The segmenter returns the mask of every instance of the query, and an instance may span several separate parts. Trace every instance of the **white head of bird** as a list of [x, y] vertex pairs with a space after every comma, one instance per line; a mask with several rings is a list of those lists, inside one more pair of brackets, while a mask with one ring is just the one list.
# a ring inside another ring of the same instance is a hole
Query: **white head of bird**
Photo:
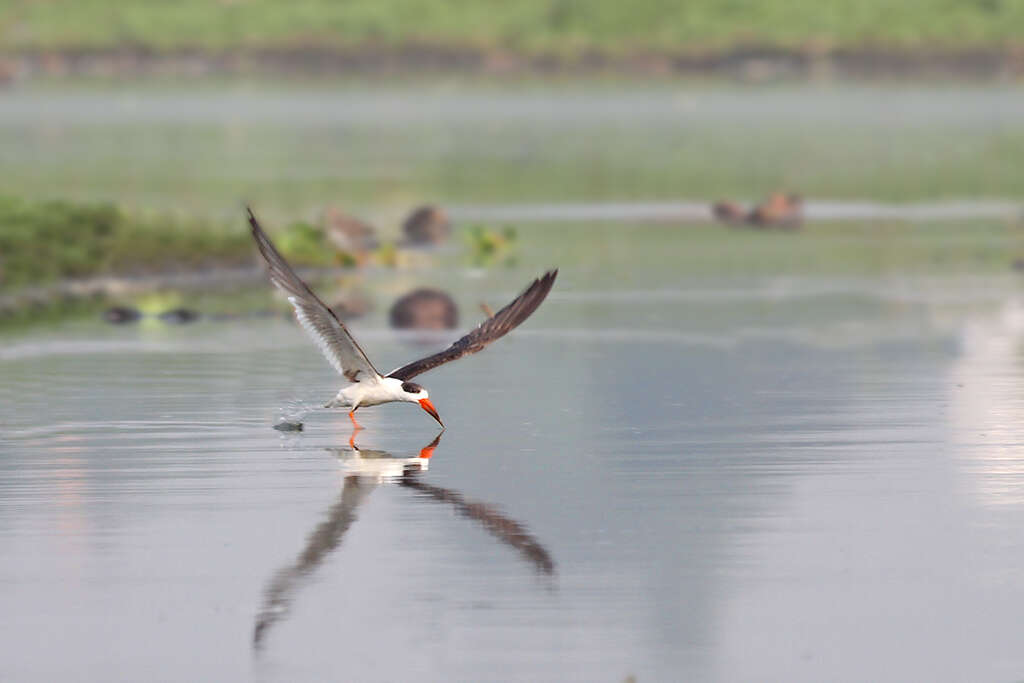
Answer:
[[422, 409], [432, 416], [442, 427], [444, 426], [435, 408], [430, 400], [427, 390], [420, 385], [413, 382], [401, 381], [394, 378], [385, 378], [386, 381], [400, 382], [401, 400], [405, 401], [418, 403]]

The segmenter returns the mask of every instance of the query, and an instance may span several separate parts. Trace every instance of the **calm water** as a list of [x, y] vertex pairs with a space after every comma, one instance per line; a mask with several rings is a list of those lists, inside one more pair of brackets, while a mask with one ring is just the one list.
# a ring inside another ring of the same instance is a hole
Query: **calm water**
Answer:
[[[442, 286], [457, 295], [468, 327], [482, 299], [496, 307], [547, 266], [563, 269], [552, 296], [524, 327], [486, 352], [422, 377], [448, 427], [438, 443], [434, 421], [413, 406], [386, 406], [360, 412], [365, 429], [353, 438], [344, 414], [312, 409], [300, 434], [271, 427], [332, 397], [340, 382], [299, 328], [278, 318], [112, 328], [85, 321], [0, 338], [0, 680], [278, 680], [653, 681], [1024, 680], [1024, 392], [1024, 297], [1009, 264], [1024, 248], [1013, 202], [951, 203], [953, 216], [872, 204], [873, 200], [1011, 199], [1020, 195], [1024, 94], [1019, 88], [731, 88], [661, 85], [470, 89], [436, 85], [422, 88], [357, 86], [12, 89], [0, 93], [0, 167], [9, 193], [106, 199], [225, 217], [242, 227], [239, 198], [255, 200], [271, 229], [334, 202], [357, 209], [392, 234], [408, 207], [429, 198], [453, 207], [458, 218], [519, 224], [512, 255], [480, 269], [459, 245], [397, 271], [379, 270], [345, 280], [374, 299], [378, 311], [353, 326], [379, 367], [391, 368], [427, 350], [389, 332], [383, 315], [393, 298], [419, 284]], [[606, 210], [701, 209], [716, 196], [756, 197], [783, 186], [809, 196], [811, 226], [792, 236], [637, 221], [662, 216]], [[853, 207], [861, 221], [829, 224], [835, 208]], [[184, 305], [226, 306], [185, 293]]]
[[[338, 387], [330, 369], [296, 326], [278, 320], [119, 329], [82, 325], [6, 339], [0, 347], [0, 589], [2, 601], [0, 680], [625, 680], [1014, 680], [1024, 676], [1024, 651], [1019, 646], [1024, 594], [1024, 406], [1021, 392], [1024, 315], [1013, 281], [997, 278], [695, 278], [663, 270], [629, 279], [614, 269], [601, 276], [568, 266], [552, 297], [524, 329], [482, 354], [422, 377], [448, 426], [428, 461], [414, 460], [436, 437], [434, 421], [409, 405], [367, 409], [353, 450], [344, 415], [314, 410], [299, 435], [272, 430], [280, 416], [323, 401]], [[496, 303], [513, 292], [529, 270], [479, 277], [461, 269], [448, 277], [466, 312], [479, 294]], [[381, 367], [395, 365], [424, 350], [395, 338], [376, 315], [354, 328]]]

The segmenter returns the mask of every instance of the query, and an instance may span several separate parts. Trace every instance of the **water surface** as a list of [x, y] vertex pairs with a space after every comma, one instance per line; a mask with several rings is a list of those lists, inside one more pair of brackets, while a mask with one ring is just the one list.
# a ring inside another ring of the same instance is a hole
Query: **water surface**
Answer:
[[[115, 329], [83, 324], [7, 338], [0, 350], [0, 586], [7, 616], [0, 626], [0, 678], [15, 680], [250, 680], [625, 680], [1012, 680], [1024, 670], [1017, 629], [1024, 602], [1024, 475], [1020, 353], [1024, 315], [1012, 280], [994, 276], [718, 278], [649, 271], [635, 287], [614, 267], [604, 275], [566, 267], [552, 297], [523, 329], [484, 353], [422, 377], [449, 428], [425, 461], [417, 459], [436, 437], [434, 421], [410, 405], [360, 411], [367, 429], [354, 437], [343, 414], [313, 411], [300, 434], [273, 431], [277, 419], [332, 396], [338, 381], [298, 327], [280, 320]], [[422, 351], [384, 329], [379, 314], [353, 326], [380, 367], [391, 367]], [[465, 314], [476, 295], [501, 302], [528, 273], [516, 270], [456, 286]]]
[[[442, 201], [464, 222], [513, 223], [518, 236], [506, 254], [474, 259], [459, 239], [440, 253], [322, 283], [326, 297], [359, 287], [378, 308], [352, 327], [381, 369], [433, 349], [388, 331], [384, 314], [394, 298], [418, 285], [441, 286], [456, 295], [466, 328], [478, 321], [481, 300], [496, 308], [545, 267], [562, 267], [551, 298], [525, 326], [484, 353], [422, 377], [449, 428], [444, 434], [414, 405], [359, 411], [366, 430], [354, 435], [344, 414], [313, 409], [336, 392], [340, 381], [298, 327], [279, 316], [116, 328], [82, 321], [6, 335], [0, 341], [0, 680], [373, 680], [798, 681], [1015, 680], [1024, 676], [1019, 623], [1024, 607], [1024, 406], [1021, 393], [1024, 304], [1011, 262], [1024, 255], [1017, 214], [1024, 98], [1018, 88], [789, 87], [750, 89], [681, 84], [495, 88], [233, 85], [8, 89], [0, 94], [0, 168], [10, 193], [99, 199], [224, 216], [243, 230], [239, 199], [255, 200], [271, 229], [334, 203], [366, 211], [388, 235], [415, 202]], [[784, 186], [810, 197], [808, 223], [801, 233], [754, 232], [662, 221], [661, 211], [702, 211], [713, 196], [755, 197]], [[204, 313], [237, 313], [270, 286], [243, 284], [245, 297], [180, 295]], [[303, 432], [275, 432], [273, 424], [300, 415]], [[908, 199], [939, 204], [893, 207]]]

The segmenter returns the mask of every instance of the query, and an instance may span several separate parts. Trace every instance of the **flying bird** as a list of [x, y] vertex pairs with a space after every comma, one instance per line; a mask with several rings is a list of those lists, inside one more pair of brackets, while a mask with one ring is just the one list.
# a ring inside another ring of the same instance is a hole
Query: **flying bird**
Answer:
[[550, 292], [557, 275], [557, 268], [536, 279], [513, 301], [447, 348], [437, 353], [406, 364], [384, 375], [378, 372], [346, 327], [289, 265], [260, 226], [251, 209], [247, 207], [251, 231], [260, 252], [267, 263], [271, 282], [284, 292], [295, 311], [296, 318], [318, 345], [329, 362], [351, 384], [341, 389], [325, 407], [348, 407], [349, 417], [358, 428], [354, 413], [357, 409], [391, 402], [417, 403], [443, 427], [443, 423], [425, 388], [409, 380], [423, 373], [460, 358], [480, 351], [521, 324], [536, 310]]

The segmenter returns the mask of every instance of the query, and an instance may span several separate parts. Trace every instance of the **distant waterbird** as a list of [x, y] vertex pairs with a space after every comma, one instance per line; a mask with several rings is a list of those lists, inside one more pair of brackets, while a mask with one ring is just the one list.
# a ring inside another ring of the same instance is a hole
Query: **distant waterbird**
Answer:
[[356, 254], [363, 254], [378, 247], [379, 243], [373, 226], [330, 205], [325, 211], [323, 221], [325, 229], [325, 236], [337, 249]]
[[426, 389], [410, 380], [423, 373], [460, 358], [480, 351], [524, 322], [540, 305], [548, 295], [557, 277], [557, 268], [536, 279], [513, 301], [461, 338], [442, 351], [406, 364], [385, 375], [377, 371], [347, 328], [295, 272], [278, 251], [259, 224], [251, 209], [247, 208], [252, 235], [269, 269], [270, 279], [288, 298], [300, 323], [312, 337], [330, 363], [351, 384], [341, 389], [325, 407], [347, 407], [349, 418], [357, 425], [354, 414], [357, 409], [392, 402], [416, 403], [444, 427]]
[[435, 245], [441, 244], [448, 240], [451, 232], [451, 223], [447, 213], [444, 209], [430, 205], [424, 205], [413, 210], [402, 225], [406, 244], [414, 246]]
[[711, 208], [713, 216], [720, 222], [734, 226], [750, 225], [759, 228], [784, 228], [792, 229], [799, 228], [803, 220], [803, 200], [800, 195], [775, 192], [748, 212], [743, 206], [734, 201], [722, 200], [715, 202]]
[[753, 209], [748, 219], [750, 223], [756, 226], [763, 227], [798, 228], [803, 222], [803, 198], [799, 195], [774, 192], [766, 200]]
[[745, 208], [733, 201], [728, 200], [716, 201], [712, 206], [712, 212], [716, 219], [730, 225], [737, 225], [745, 223], [748, 219], [748, 213]]

